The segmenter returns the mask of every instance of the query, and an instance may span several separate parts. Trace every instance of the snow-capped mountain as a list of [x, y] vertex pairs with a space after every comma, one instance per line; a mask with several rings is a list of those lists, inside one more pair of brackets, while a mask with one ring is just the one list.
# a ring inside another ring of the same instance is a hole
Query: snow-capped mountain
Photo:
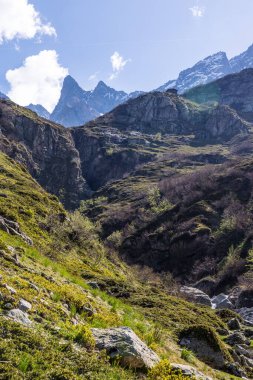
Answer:
[[59, 101], [51, 115], [51, 120], [59, 123], [67, 127], [81, 125], [101, 115], [110, 111], [117, 106], [125, 102], [129, 99], [139, 96], [142, 92], [138, 91], [128, 94], [123, 91], [118, 91], [108, 86], [102, 81], [99, 82], [93, 91], [84, 91], [79, 85], [71, 76], [67, 76], [64, 81]]
[[213, 55], [209, 56], [202, 60], [198, 62], [193, 66], [185, 70], [181, 71], [177, 79], [169, 81], [157, 89], [159, 91], [165, 91], [170, 88], [176, 88], [179, 93], [183, 93], [191, 88], [195, 87], [199, 85], [205, 84], [223, 77], [226, 75], [233, 73], [238, 72], [244, 69], [253, 67], [253, 44], [245, 52], [229, 60], [225, 52], [219, 52]]
[[29, 104], [26, 108], [31, 110], [31, 111], [35, 112], [41, 117], [46, 119], [50, 119], [50, 114], [43, 106], [39, 104], [35, 105], [33, 104]]
[[239, 55], [235, 57], [230, 60], [230, 65], [233, 72], [238, 72], [246, 68], [253, 68], [253, 45], [251, 45], [246, 51]]

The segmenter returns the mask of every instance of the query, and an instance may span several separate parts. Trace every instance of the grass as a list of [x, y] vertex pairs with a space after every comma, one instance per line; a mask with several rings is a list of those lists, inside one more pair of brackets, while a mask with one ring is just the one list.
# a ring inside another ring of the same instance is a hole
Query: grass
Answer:
[[[0, 344], [0, 374], [7, 379], [54, 379], [125, 380], [138, 378], [139, 374], [110, 363], [107, 357], [94, 351], [94, 344], [90, 331], [91, 327], [103, 328], [125, 326], [132, 328], [136, 334], [161, 356], [167, 359], [180, 360], [180, 351], [175, 350], [177, 338], [180, 331], [197, 320], [208, 326], [215, 328], [224, 326], [222, 320], [210, 309], [194, 305], [175, 297], [168, 296], [162, 287], [155, 287], [150, 284], [142, 284], [129, 267], [103, 245], [92, 223], [86, 219], [80, 220], [80, 215], [69, 214], [66, 223], [52, 223], [52, 216], [67, 214], [57, 198], [48, 194], [34, 181], [23, 167], [15, 163], [4, 155], [0, 153], [0, 192], [7, 196], [0, 198], [0, 214], [18, 222], [21, 230], [32, 238], [34, 246], [28, 246], [23, 239], [0, 230], [0, 250], [5, 250], [5, 255], [0, 255], [0, 273], [2, 277], [1, 283], [6, 283], [17, 291], [11, 301], [14, 307], [18, 304], [19, 299], [23, 298], [33, 304], [29, 317], [33, 322], [33, 328], [29, 329], [14, 323], [4, 317], [5, 305], [10, 297], [6, 288], [0, 287], [3, 298], [0, 303]], [[91, 279], [98, 283], [101, 289], [93, 289], [86, 282]], [[84, 306], [93, 309], [93, 315], [89, 316], [83, 312]], [[19, 265], [12, 260], [11, 246], [18, 257]], [[118, 296], [123, 290], [129, 293], [128, 297]], [[76, 327], [73, 323], [73, 319], [79, 323]], [[81, 231], [82, 238], [77, 234]]]

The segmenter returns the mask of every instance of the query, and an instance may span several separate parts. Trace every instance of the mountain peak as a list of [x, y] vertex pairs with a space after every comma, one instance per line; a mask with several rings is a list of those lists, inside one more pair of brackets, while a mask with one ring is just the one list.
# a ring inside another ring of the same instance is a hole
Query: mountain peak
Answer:
[[63, 94], [65, 92], [70, 92], [75, 91], [84, 92], [84, 91], [79, 85], [77, 82], [72, 76], [69, 75], [64, 78], [62, 90]]
[[100, 80], [95, 88], [95, 90], [100, 88], [104, 88], [108, 89], [110, 87], [106, 85], [106, 83], [101, 80], [101, 82]]

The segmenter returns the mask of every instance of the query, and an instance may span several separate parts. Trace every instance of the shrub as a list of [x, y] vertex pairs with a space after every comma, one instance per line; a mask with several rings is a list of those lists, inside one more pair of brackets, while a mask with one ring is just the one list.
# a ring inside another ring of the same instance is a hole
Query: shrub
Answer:
[[[188, 380], [190, 376], [187, 376], [183, 375], [181, 371], [172, 369], [172, 368], [168, 360], [163, 360], [160, 362], [148, 372], [148, 380]], [[192, 380], [196, 380], [196, 378], [195, 377], [191, 377]]]
[[89, 349], [91, 349], [95, 347], [95, 341], [92, 334], [90, 329], [86, 326], [82, 325], [80, 325], [76, 327], [76, 333], [75, 331], [74, 341], [84, 346]]
[[194, 363], [195, 359], [195, 357], [192, 351], [189, 350], [185, 348], [184, 347], [181, 353], [181, 358], [189, 363]]
[[114, 231], [111, 235], [107, 237], [107, 241], [112, 248], [117, 249], [119, 248], [122, 242], [122, 232], [118, 230], [116, 231]]

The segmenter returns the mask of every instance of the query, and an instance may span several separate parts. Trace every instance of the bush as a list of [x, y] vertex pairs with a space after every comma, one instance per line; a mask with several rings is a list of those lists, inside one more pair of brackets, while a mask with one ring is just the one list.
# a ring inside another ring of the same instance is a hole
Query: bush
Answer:
[[[148, 380], [189, 380], [189, 376], [184, 376], [180, 370], [173, 370], [168, 360], [163, 360], [160, 362], [148, 372]], [[195, 377], [191, 377], [192, 380], [196, 380], [196, 378]]]
[[192, 351], [189, 350], [185, 348], [184, 347], [181, 353], [181, 358], [189, 363], [192, 363], [192, 365], [195, 361], [195, 357]]

